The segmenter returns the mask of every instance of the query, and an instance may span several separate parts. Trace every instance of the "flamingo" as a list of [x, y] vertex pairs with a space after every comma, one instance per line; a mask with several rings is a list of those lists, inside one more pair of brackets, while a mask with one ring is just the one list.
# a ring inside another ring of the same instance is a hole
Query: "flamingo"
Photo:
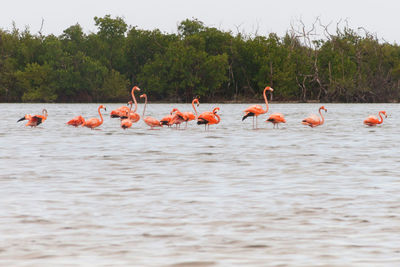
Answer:
[[195, 103], [196, 103], [198, 107], [199, 105], [199, 101], [196, 97], [192, 102], [192, 106], [195, 112], [195, 114], [194, 114], [191, 112], [183, 112], [184, 117], [185, 116], [187, 120], [186, 121], [186, 128], [187, 126], [188, 121], [195, 120], [197, 117], [198, 116], [197, 111], [195, 107]]
[[275, 124], [278, 129], [279, 122], [280, 123], [286, 123], [286, 121], [284, 117], [281, 113], [274, 113], [269, 116], [269, 117], [266, 121], [266, 122], [270, 122], [273, 123], [275, 129]]
[[110, 116], [112, 118], [119, 118], [123, 116], [129, 111], [129, 108], [126, 106], [122, 106], [116, 109], [111, 111]]
[[28, 126], [35, 127], [39, 125], [44, 122], [47, 118], [48, 117], [48, 113], [46, 109], [43, 109], [42, 111], [42, 115], [33, 115], [33, 116], [29, 114], [24, 115], [24, 117], [23, 117], [16, 122], [18, 122], [24, 120], [28, 120], [28, 121], [25, 126]]
[[324, 118], [321, 112], [321, 110], [325, 110], [326, 113], [327, 111], [327, 109], [323, 106], [322, 105], [319, 109], [319, 113], [321, 117], [321, 120], [317, 115], [313, 114], [306, 118], [302, 120], [302, 124], [307, 125], [311, 127], [315, 127], [323, 124], [324, 122]]
[[71, 125], [77, 127], [84, 124], [85, 123], [85, 119], [80, 115], [78, 116], [77, 116], [67, 122], [67, 125]]
[[256, 117], [256, 129], [257, 127], [257, 118], [259, 115], [267, 113], [269, 109], [267, 100], [266, 93], [267, 90], [273, 92], [273, 88], [272, 88], [268, 86], [264, 88], [263, 95], [265, 100], [266, 108], [267, 109], [263, 110], [261, 105], [253, 105], [244, 110], [245, 114], [242, 119], [242, 121], [246, 119], [247, 117], [252, 116], [253, 116], [253, 130], [254, 128], [254, 117]]
[[187, 123], [187, 117], [181, 112], [176, 108], [174, 108], [171, 112], [171, 114], [173, 114], [171, 119], [169, 123], [169, 125], [171, 125], [175, 124], [177, 128], [179, 124], [179, 127], [181, 123], [186, 121]]
[[106, 112], [106, 107], [102, 105], [101, 104], [98, 108], [98, 112], [101, 119], [100, 120], [97, 118], [91, 118], [85, 121], [85, 123], [81, 125], [92, 129], [93, 129], [100, 126], [103, 122], [103, 118], [101, 113], [100, 110], [100, 109], [104, 109]]
[[364, 120], [364, 124], [370, 126], [376, 126], [377, 124], [381, 124], [383, 121], [382, 114], [386, 116], [384, 117], [387, 118], [387, 115], [385, 111], [379, 111], [378, 116], [380, 117], [380, 121], [376, 116], [372, 116], [372, 115], [368, 117]]
[[218, 124], [220, 121], [220, 117], [217, 113], [220, 109], [219, 107], [215, 107], [212, 112], [204, 112], [198, 116], [198, 119], [197, 124], [199, 125], [204, 124], [205, 126], [205, 130], [209, 128], [209, 125], [214, 124]]
[[160, 123], [163, 125], [167, 125], [169, 128], [171, 124], [170, 123], [173, 117], [172, 112], [171, 110], [170, 115], [168, 115], [164, 117], [160, 120]]
[[[116, 109], [111, 111], [110, 116], [112, 118], [119, 118], [123, 117], [126, 118], [126, 116], [125, 116], [129, 110], [130, 109], [126, 106], [122, 106]], [[134, 112], [136, 112], [137, 108], [137, 104], [136, 100], [134, 96], [134, 90], [139, 90], [141, 89], [136, 86], [135, 85], [132, 89], [131, 94], [133, 99], [135, 103], [135, 108]], [[140, 116], [139, 115], [139, 119], [138, 119], [134, 122], [137, 122], [140, 118]]]
[[[139, 121], [140, 119], [140, 115], [137, 113], [136, 113], [138, 105], [137, 106], [137, 102], [134, 93], [135, 90], [140, 91], [140, 88], [136, 86], [135, 85], [132, 89], [131, 94], [133, 100], [135, 104], [135, 108], [134, 110], [129, 112], [130, 116], [129, 117], [133, 124]], [[124, 119], [127, 118], [126, 113], [125, 111], [125, 114], [120, 117]]]
[[147, 96], [146, 94], [142, 94], [141, 96], [140, 94], [140, 98], [145, 98], [145, 104], [144, 106], [142, 118], [145, 123], [153, 129], [155, 128], [153, 127], [162, 127], [162, 124], [156, 119], [152, 117], [145, 117], [145, 111], [147, 104]]
[[131, 114], [132, 105], [132, 101], [130, 101], [129, 100], [128, 105], [130, 105], [129, 113], [128, 111], [125, 118], [126, 119], [122, 119], [124, 117], [121, 117], [121, 129], [122, 127], [124, 130], [131, 127], [132, 125], [132, 121], [130, 117], [130, 115], [128, 119], [128, 114]]

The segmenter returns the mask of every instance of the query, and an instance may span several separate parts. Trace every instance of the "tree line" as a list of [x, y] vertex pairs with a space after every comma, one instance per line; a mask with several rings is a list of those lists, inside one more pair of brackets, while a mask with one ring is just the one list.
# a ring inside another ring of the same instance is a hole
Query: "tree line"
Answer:
[[127, 25], [123, 18], [107, 16], [93, 18], [98, 32], [86, 34], [78, 23], [65, 29], [60, 36], [38, 34], [32, 34], [28, 28], [21, 30], [15, 27], [10, 31], [0, 29], [0, 102], [122, 102], [129, 98], [130, 87], [137, 85], [145, 91], [153, 101], [189, 102], [197, 95], [204, 101], [243, 101], [261, 98], [262, 91], [267, 84], [275, 89], [273, 97], [277, 101], [362, 102], [398, 102], [400, 98], [400, 49], [398, 45], [379, 41], [376, 36], [365, 31], [362, 35], [349, 27], [339, 28], [332, 34], [324, 27], [324, 38], [316, 39], [303, 26], [296, 30], [292, 28], [282, 37], [272, 33], [267, 36], [234, 33], [207, 26], [197, 19], [187, 19], [178, 24], [177, 33], [164, 33], [159, 30], [144, 30]]

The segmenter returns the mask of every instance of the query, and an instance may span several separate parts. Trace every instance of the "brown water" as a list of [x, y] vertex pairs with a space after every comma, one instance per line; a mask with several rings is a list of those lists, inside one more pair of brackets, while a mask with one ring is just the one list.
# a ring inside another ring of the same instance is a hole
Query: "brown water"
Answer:
[[[311, 266], [397, 266], [400, 262], [400, 170], [399, 147], [400, 106], [395, 104], [358, 105], [326, 104], [327, 112], [325, 125], [313, 129], [300, 124], [302, 118], [317, 111], [319, 104], [272, 104], [269, 112], [283, 112], [288, 122], [278, 130], [265, 123], [266, 115], [259, 117], [259, 130], [251, 130], [251, 119], [240, 121], [246, 105], [220, 105], [221, 124], [211, 126], [208, 132], [191, 122], [186, 130], [163, 129], [150, 131], [142, 121], [125, 131], [119, 127], [119, 120], [106, 117], [103, 125], [97, 130], [69, 127], [64, 122], [81, 113], [85, 118], [97, 116], [97, 105], [47, 104], [1, 104], [0, 110], [3, 117], [0, 123], [0, 266]], [[26, 113], [40, 113], [42, 108], [48, 108], [49, 119], [37, 128], [27, 128], [16, 121]], [[147, 113], [160, 119], [176, 106], [183, 111], [190, 111], [190, 105], [150, 104]], [[390, 115], [381, 126], [370, 128], [361, 124], [364, 118], [383, 109]], [[211, 110], [215, 105], [201, 104], [200, 111]], [[107, 112], [121, 105], [109, 104]]]

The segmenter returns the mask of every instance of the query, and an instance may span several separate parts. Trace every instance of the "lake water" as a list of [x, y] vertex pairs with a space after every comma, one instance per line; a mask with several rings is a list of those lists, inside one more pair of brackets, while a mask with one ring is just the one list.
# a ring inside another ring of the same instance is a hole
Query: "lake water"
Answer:
[[[85, 118], [98, 116], [96, 104], [1, 104], [0, 141], [0, 266], [371, 266], [398, 266], [400, 262], [400, 164], [399, 152], [400, 104], [324, 104], [327, 109], [325, 125], [315, 128], [304, 126], [299, 122], [311, 113], [316, 113], [320, 104], [271, 104], [269, 113], [282, 112], [288, 121], [278, 129], [264, 122], [268, 115], [259, 116], [259, 130], [252, 130], [252, 119], [240, 121], [247, 104], [220, 104], [221, 124], [210, 126], [209, 132], [191, 121], [186, 129], [177, 130], [165, 127], [160, 130], [151, 130], [141, 121], [124, 131], [120, 128], [118, 119], [111, 119], [108, 115], [119, 104], [108, 104], [104, 124], [97, 130], [65, 126], [65, 122], [81, 113]], [[192, 110], [189, 104], [150, 104], [147, 109], [148, 114], [160, 119], [174, 107], [187, 111]], [[36, 128], [25, 127], [23, 122], [15, 122], [26, 113], [40, 114], [43, 107], [49, 112], [48, 120]], [[379, 110], [387, 110], [389, 117], [379, 127], [366, 127], [361, 122], [370, 114], [376, 115]], [[207, 111], [218, 105], [200, 104], [199, 111]]]

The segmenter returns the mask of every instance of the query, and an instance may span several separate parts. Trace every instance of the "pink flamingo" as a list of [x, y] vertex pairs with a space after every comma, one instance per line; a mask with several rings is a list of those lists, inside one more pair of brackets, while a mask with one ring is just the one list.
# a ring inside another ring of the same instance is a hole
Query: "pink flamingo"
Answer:
[[152, 117], [145, 117], [145, 112], [147, 104], [147, 95], [145, 94], [143, 94], [139, 97], [141, 98], [145, 98], [145, 104], [144, 106], [142, 118], [145, 123], [153, 129], [155, 128], [153, 127], [162, 127], [162, 124], [156, 119]]
[[[134, 123], [138, 122], [140, 119], [140, 115], [137, 113], [136, 113], [138, 106], [134, 93], [135, 89], [136, 91], [140, 91], [140, 88], [136, 86], [135, 85], [132, 89], [131, 94], [133, 100], [135, 104], [135, 108], [134, 110], [129, 112], [130, 116], [130, 120]], [[128, 117], [125, 114], [122, 118], [124, 119]]]
[[252, 116], [253, 118], [253, 130], [254, 128], [254, 117], [256, 117], [256, 129], [257, 127], [257, 118], [259, 115], [267, 113], [269, 108], [268, 105], [268, 103], [266, 95], [266, 91], [270, 91], [273, 92], [273, 88], [272, 88], [268, 86], [264, 88], [263, 94], [266, 106], [266, 108], [267, 109], [263, 110], [261, 105], [253, 105], [244, 110], [245, 114], [242, 119], [242, 121], [246, 119], [247, 117]]
[[171, 125], [175, 124], [177, 128], [181, 123], [186, 121], [187, 123], [187, 119], [185, 115], [176, 108], [174, 108], [171, 112], [171, 114], [173, 114], [171, 119], [169, 123], [169, 125]]
[[377, 117], [370, 115], [372, 116], [370, 116], [364, 120], [364, 124], [370, 126], [376, 126], [377, 124], [381, 124], [383, 121], [382, 114], [386, 116], [384, 117], [387, 118], [387, 115], [385, 111], [379, 111], [378, 116], [380, 117], [380, 121]]
[[195, 113], [194, 115], [192, 112], [183, 112], [183, 114], [186, 118], [187, 119], [186, 122], [186, 128], [187, 126], [188, 121], [195, 120], [197, 117], [198, 116], [197, 111], [195, 107], [195, 103], [196, 103], [198, 108], [199, 104], [199, 101], [197, 98], [193, 99], [192, 104], [193, 109]]
[[100, 120], [97, 118], [91, 118], [85, 121], [82, 125], [83, 126], [93, 129], [100, 126], [103, 122], [103, 118], [101, 113], [100, 110], [100, 109], [104, 109], [106, 112], [106, 107], [102, 105], [101, 104], [98, 108], [98, 112], [101, 119]]
[[28, 120], [28, 122], [24, 125], [27, 126], [35, 127], [37, 126], [44, 122], [47, 118], [48, 117], [48, 113], [46, 109], [43, 109], [42, 111], [42, 115], [33, 115], [27, 114], [23, 117], [16, 122], [18, 122], [24, 120]]
[[128, 114], [132, 113], [131, 112], [132, 106], [132, 101], [129, 101], [128, 103], [130, 106], [129, 112], [127, 112], [125, 120], [124, 118], [123, 120], [121, 116], [121, 128], [125, 129], [124, 130], [131, 127], [132, 125], [132, 121], [129, 117], [128, 119]]
[[273, 123], [275, 129], [275, 125], [278, 128], [279, 123], [286, 123], [286, 121], [284, 117], [281, 113], [274, 113], [269, 116], [269, 117], [266, 121], [266, 122], [270, 122]]
[[66, 123], [68, 124], [66, 125], [71, 125], [77, 127], [84, 124], [85, 123], [85, 119], [80, 115], [75, 117]]
[[217, 124], [219, 123], [221, 119], [219, 115], [217, 113], [220, 109], [219, 107], [215, 107], [212, 112], [204, 112], [198, 116], [198, 119], [197, 124], [199, 125], [204, 124], [205, 126], [205, 130], [209, 129], [209, 125], [213, 124]]
[[327, 109], [323, 106], [322, 105], [319, 109], [319, 113], [321, 117], [321, 120], [317, 115], [313, 114], [306, 118], [302, 120], [302, 124], [307, 125], [313, 128], [314, 127], [321, 125], [324, 123], [324, 118], [321, 112], [321, 110], [325, 110], [323, 111], [327, 112]]

